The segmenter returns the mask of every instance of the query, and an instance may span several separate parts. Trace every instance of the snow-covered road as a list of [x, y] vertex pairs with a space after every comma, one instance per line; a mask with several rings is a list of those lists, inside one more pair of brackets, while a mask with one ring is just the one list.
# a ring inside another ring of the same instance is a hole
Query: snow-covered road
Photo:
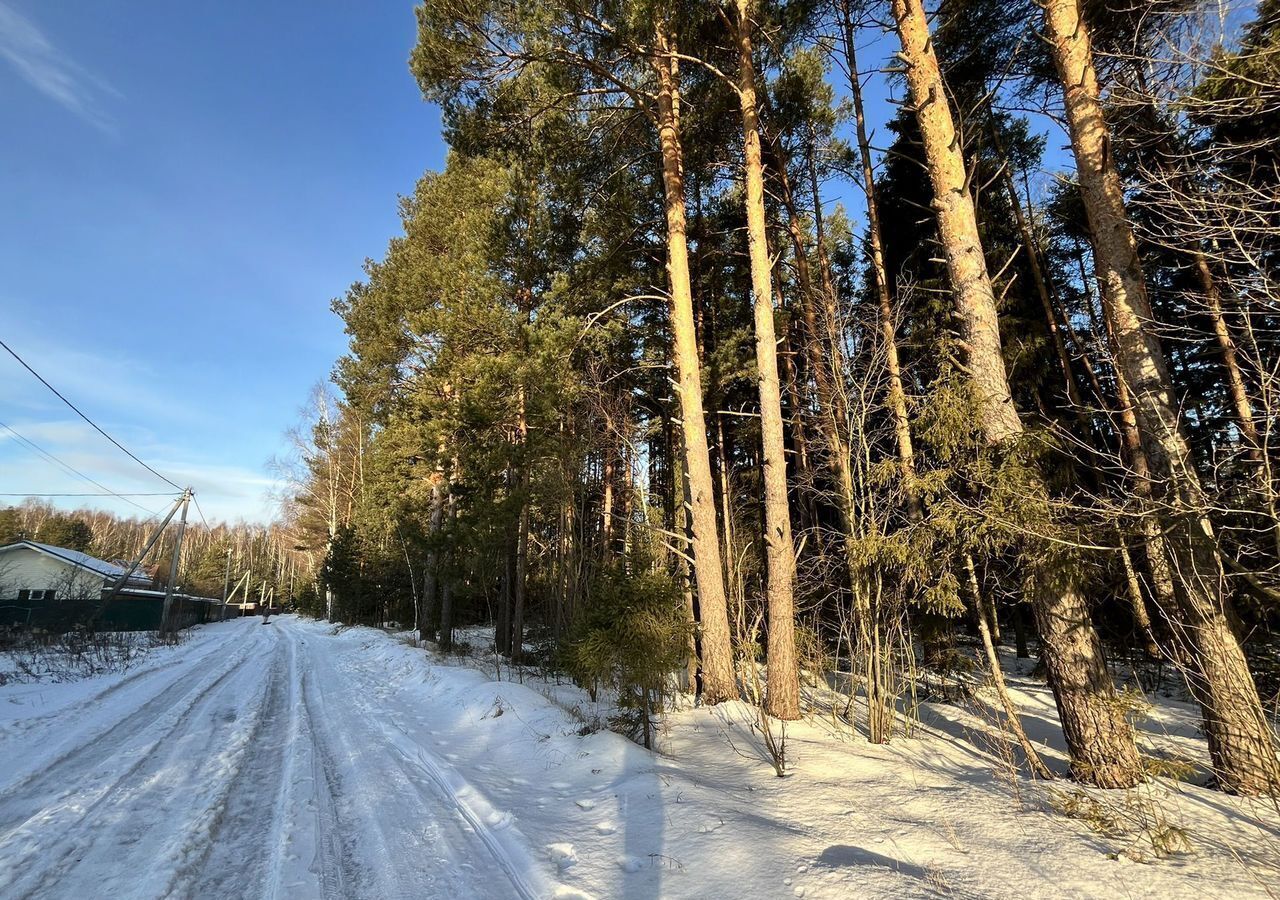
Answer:
[[170, 897], [511, 897], [543, 894], [511, 839], [490, 830], [458, 793], [446, 762], [432, 757], [370, 708], [376, 673], [335, 665], [326, 636], [287, 616], [264, 626], [259, 620], [241, 620], [206, 628], [193, 640], [50, 711], [0, 724], [0, 895], [7, 898]]
[[[688, 900], [708, 898], [838, 900], [1131, 898], [1272, 897], [1280, 864], [1280, 816], [1273, 806], [1174, 781], [1153, 782], [1131, 792], [1085, 794], [1068, 782], [1036, 783], [1004, 776], [978, 715], [953, 704], [929, 704], [912, 736], [876, 747], [838, 721], [817, 715], [787, 727], [788, 778], [775, 778], [757, 733], [754, 708], [740, 702], [672, 711], [660, 733], [664, 753], [655, 755], [601, 726], [612, 707], [563, 680], [495, 665], [486, 653], [442, 657], [388, 632], [282, 617], [265, 626], [255, 619], [198, 627], [179, 646], [155, 648], [127, 672], [64, 683], [0, 685], [0, 898], [423, 898]], [[1204, 755], [1192, 708], [1168, 702], [1149, 711], [1143, 739], [1151, 749]], [[1059, 735], [1053, 700], [1044, 684], [1019, 676], [1010, 681], [1036, 735]], [[1104, 831], [1060, 810], [1071, 804], [1121, 817]], [[1157, 828], [1185, 835], [1190, 847], [1160, 857], [1152, 840]], [[1051, 764], [1064, 767], [1060, 747], [1044, 747]]]

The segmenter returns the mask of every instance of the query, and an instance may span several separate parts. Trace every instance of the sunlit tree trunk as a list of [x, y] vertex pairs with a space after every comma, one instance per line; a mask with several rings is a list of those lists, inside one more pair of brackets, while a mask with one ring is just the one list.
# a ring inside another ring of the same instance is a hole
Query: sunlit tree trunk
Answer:
[[[507, 533], [503, 548], [500, 592], [495, 627], [495, 652], [505, 655], [510, 654], [512, 609], [514, 605], [514, 597], [516, 577], [516, 561], [518, 538], [516, 532], [517, 523], [512, 523]], [[514, 468], [509, 466], [504, 474], [508, 492], [514, 492], [516, 487]]]
[[1151, 579], [1151, 594], [1158, 608], [1164, 611], [1166, 616], [1174, 614], [1177, 604], [1172, 570], [1166, 555], [1160, 529], [1152, 501], [1151, 472], [1141, 440], [1132, 401], [1125, 376], [1117, 369], [1116, 382], [1118, 405], [1118, 419], [1122, 445], [1134, 493], [1142, 505], [1138, 525], [1142, 535]]
[[1000, 154], [1001, 178], [1014, 214], [1026, 259], [1044, 313], [1046, 326], [1061, 368], [1067, 400], [1078, 414], [1084, 415], [1084, 407], [1062, 331], [1059, 326], [1057, 310], [1051, 293], [1047, 274], [1042, 264], [1039, 244], [1024, 209], [1014, 181], [1010, 162], [1005, 155], [997, 126], [993, 125], [991, 131], [996, 150]]
[[[440, 606], [438, 640], [439, 647], [443, 650], [450, 650], [453, 645], [454, 607], [454, 578], [453, 565], [456, 558], [451, 549], [443, 554], [444, 572], [437, 576], [440, 580]], [[444, 512], [444, 520], [451, 525], [455, 521], [457, 500], [453, 487], [458, 475], [459, 460], [455, 455], [451, 462], [450, 475], [445, 487], [447, 495]]]
[[[517, 522], [514, 581], [512, 593], [510, 648], [510, 658], [513, 664], [520, 663], [523, 652], [524, 623], [528, 570], [528, 553], [530, 521], [528, 491], [529, 487], [528, 462], [526, 458], [521, 460], [517, 470], [517, 491], [520, 505]], [[522, 455], [527, 457], [528, 429], [525, 392], [522, 384], [518, 389], [517, 433]]]
[[[808, 257], [808, 247], [787, 169], [789, 160], [781, 141], [774, 139], [774, 152], [778, 166], [777, 181], [781, 202], [787, 213], [787, 229], [795, 259], [800, 311], [804, 322], [804, 345], [806, 358], [817, 390], [818, 416], [826, 450], [825, 460], [835, 482], [847, 557], [851, 566], [850, 577], [856, 579], [861, 577], [854, 564], [856, 532], [853, 478], [847, 434], [848, 425], [842, 387], [845, 378], [843, 354], [832, 352], [829, 334], [833, 323], [819, 321], [817, 302], [821, 298], [818, 288], [814, 283]], [[860, 620], [865, 620], [867, 612], [860, 608], [858, 612]], [[866, 592], [854, 591], [855, 601]]]
[[1196, 251], [1193, 255], [1220, 354], [1237, 425], [1248, 456], [1254, 467], [1254, 475], [1266, 513], [1271, 522], [1273, 542], [1280, 556], [1280, 502], [1272, 477], [1270, 461], [1265, 454], [1235, 341], [1224, 315], [1222, 296], [1216, 279], [1204, 254]]
[[419, 617], [419, 635], [422, 640], [433, 640], [436, 636], [437, 612], [437, 599], [439, 580], [440, 557], [438, 545], [438, 538], [443, 523], [445, 507], [446, 479], [442, 464], [430, 475], [431, 487], [428, 523], [428, 549]]
[[603, 557], [607, 560], [612, 557], [614, 524], [614, 501], [615, 457], [611, 447], [606, 449], [602, 475], [602, 531]]
[[1094, 240], [1095, 256], [1111, 331], [1116, 368], [1124, 374], [1131, 394], [1142, 444], [1151, 469], [1164, 550], [1177, 576], [1176, 593], [1181, 609], [1172, 618], [1176, 637], [1189, 650], [1189, 686], [1202, 708], [1210, 751], [1220, 783], [1229, 790], [1252, 795], [1280, 791], [1280, 763], [1277, 759], [1274, 733], [1263, 711], [1245, 656], [1230, 626], [1222, 566], [1200, 481], [1181, 429], [1168, 364], [1151, 324], [1153, 320], [1134, 233], [1125, 209], [1122, 186], [1108, 147], [1110, 136], [1103, 113], [1088, 31], [1078, 0], [1048, 0], [1044, 6], [1046, 34], [1064, 92], [1066, 120], [1077, 165], [1082, 197]]
[[1129, 550], [1121, 534], [1120, 545], [1120, 555], [1125, 576], [1126, 590], [1130, 603], [1135, 625], [1143, 641], [1144, 650], [1151, 659], [1158, 659], [1160, 655], [1159, 646], [1155, 639], [1153, 626], [1142, 590], [1140, 581]]
[[[960, 145], [921, 0], [892, 0], [912, 103], [923, 140], [939, 233], [966, 350], [968, 367], [981, 430], [989, 443], [998, 446], [1018, 439], [1024, 428], [1013, 402], [1002, 357], [996, 303], [979, 236], [975, 210]], [[1121, 709], [1084, 596], [1061, 573], [1039, 571], [1032, 601], [1041, 638], [1042, 653], [1058, 708], [1074, 774], [1083, 781], [1105, 787], [1131, 787], [1141, 778], [1141, 771], [1132, 730]], [[1033, 488], [1038, 494], [1048, 494], [1042, 483]]]
[[1258, 433], [1251, 401], [1248, 395], [1234, 340], [1223, 316], [1221, 293], [1204, 254], [1197, 252], [1193, 255], [1197, 272], [1207, 304], [1210, 317], [1226, 374], [1229, 393], [1239, 429], [1252, 457], [1256, 459], [1258, 453]]
[[680, 138], [678, 70], [673, 42], [665, 24], [659, 23], [655, 30], [657, 51], [653, 59], [659, 82], [657, 112], [665, 196], [667, 264], [671, 296], [672, 335], [680, 401], [686, 477], [689, 484], [691, 544], [699, 617], [702, 675], [702, 699], [710, 704], [738, 697], [728, 620], [727, 603], [715, 510], [715, 495], [710, 465], [689, 268], [683, 162]]
[[762, 440], [761, 468], [763, 472], [768, 623], [766, 711], [782, 719], [799, 719], [799, 683], [794, 634], [794, 592], [796, 569], [787, 484], [784, 433], [772, 291], [771, 264], [767, 239], [763, 169], [751, 35], [754, 0], [737, 0], [736, 36], [739, 66], [738, 92], [743, 121], [748, 239], [752, 285]]

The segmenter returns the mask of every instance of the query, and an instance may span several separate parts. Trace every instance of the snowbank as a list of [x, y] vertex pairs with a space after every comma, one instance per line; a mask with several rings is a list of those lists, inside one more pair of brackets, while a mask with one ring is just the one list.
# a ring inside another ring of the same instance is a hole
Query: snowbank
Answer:
[[[363, 684], [403, 737], [442, 761], [455, 794], [495, 833], [512, 832], [540, 865], [552, 892], [560, 896], [628, 897], [1140, 897], [1263, 896], [1280, 878], [1280, 818], [1273, 807], [1165, 779], [1126, 793], [1085, 791], [1068, 782], [1037, 784], [1002, 774], [1001, 754], [992, 752], [981, 717], [946, 704], [927, 704], [914, 737], [874, 747], [841, 722], [812, 719], [787, 727], [788, 777], [779, 780], [767, 762], [750, 705], [736, 703], [677, 711], [667, 721], [658, 756], [614, 734], [583, 727], [605, 709], [571, 686], [526, 678], [525, 684], [494, 680], [506, 670], [483, 671], [456, 657], [440, 657], [373, 629], [343, 629], [316, 623], [303, 626], [339, 644], [334, 663]], [[1205, 752], [1186, 705], [1161, 704], [1146, 723], [1148, 748], [1197, 757]], [[1044, 686], [1016, 677], [1012, 686], [1032, 737], [1043, 741], [1057, 732], [1052, 700]], [[1046, 742], [1046, 756], [1062, 767], [1061, 753]]]

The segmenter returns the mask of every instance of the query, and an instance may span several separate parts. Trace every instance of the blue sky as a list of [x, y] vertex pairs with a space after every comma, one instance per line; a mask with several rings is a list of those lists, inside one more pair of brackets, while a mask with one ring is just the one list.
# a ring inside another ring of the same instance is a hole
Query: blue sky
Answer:
[[[285, 435], [315, 383], [324, 381], [346, 341], [328, 303], [361, 276], [362, 260], [380, 255], [398, 230], [397, 195], [409, 192], [422, 171], [445, 163], [438, 110], [423, 102], [405, 64], [415, 38], [412, 0], [225, 0], [196, 4], [154, 0], [0, 0], [0, 337], [134, 452], [180, 483], [192, 485], [209, 517], [266, 520], [274, 516], [268, 460], [286, 450]], [[0, 422], [116, 492], [169, 490], [72, 414], [6, 355], [0, 352]], [[98, 491], [24, 446], [0, 426], [0, 494]], [[893, 111], [883, 96], [902, 89], [874, 77], [868, 86], [868, 110], [879, 146], [890, 139], [881, 126]], [[862, 217], [861, 194], [851, 183], [832, 182], [826, 197]], [[873, 34], [859, 53], [863, 69], [872, 69], [892, 50], [891, 40]], [[66, 498], [62, 506], [95, 505], [135, 514], [137, 507], [112, 499]], [[1056, 134], [1047, 157], [1056, 166], [1064, 157]], [[166, 501], [149, 497], [134, 500], [154, 511]]]
[[[177, 481], [194, 485], [207, 516], [269, 519], [267, 460], [284, 448], [284, 435], [314, 383], [325, 378], [346, 341], [327, 303], [360, 276], [363, 259], [381, 254], [398, 227], [396, 197], [444, 159], [438, 112], [422, 101], [405, 63], [414, 40], [413, 0], [219, 0], [213, 3], [174, 3], [167, 0], [0, 0], [0, 337], [131, 450]], [[88, 428], [6, 355], [0, 361], [0, 421], [113, 490], [148, 492], [167, 488]], [[0, 428], [0, 493], [98, 490], [35, 455]], [[86, 502], [131, 513], [132, 505], [93, 499]], [[164, 498], [137, 500], [155, 510]]]

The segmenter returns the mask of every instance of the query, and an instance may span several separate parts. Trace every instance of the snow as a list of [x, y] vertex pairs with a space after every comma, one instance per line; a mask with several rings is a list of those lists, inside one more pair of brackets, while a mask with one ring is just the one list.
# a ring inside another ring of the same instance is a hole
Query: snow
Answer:
[[[8, 549], [23, 546], [30, 547], [68, 562], [76, 566], [107, 577], [118, 578], [128, 571], [127, 567], [99, 559], [83, 552], [28, 540], [22, 540], [0, 549]], [[146, 580], [139, 576], [138, 580]]]
[[[747, 704], [681, 709], [667, 717], [657, 755], [594, 725], [611, 713], [605, 697], [595, 704], [576, 687], [501, 668], [480, 659], [431, 654], [381, 630], [333, 626], [286, 616], [203, 625], [182, 646], [157, 648], [127, 672], [70, 684], [0, 686], [0, 897], [477, 897], [807, 897], [1262, 897], [1280, 874], [1280, 817], [1274, 807], [1162, 778], [1133, 792], [1087, 792], [1067, 782], [1035, 783], [1008, 775], [979, 708], [927, 703], [913, 737], [874, 747], [838, 717], [818, 715], [787, 727], [788, 777], [775, 777]], [[1162, 701], [1143, 724], [1146, 750], [1201, 760], [1205, 749], [1187, 706]], [[1052, 700], [1042, 684], [1019, 676], [1010, 682], [1029, 732], [1053, 766], [1063, 769]], [[1192, 849], [1159, 858], [1148, 835], [1184, 831]], [[1109, 830], [1059, 811], [1068, 806]]]

